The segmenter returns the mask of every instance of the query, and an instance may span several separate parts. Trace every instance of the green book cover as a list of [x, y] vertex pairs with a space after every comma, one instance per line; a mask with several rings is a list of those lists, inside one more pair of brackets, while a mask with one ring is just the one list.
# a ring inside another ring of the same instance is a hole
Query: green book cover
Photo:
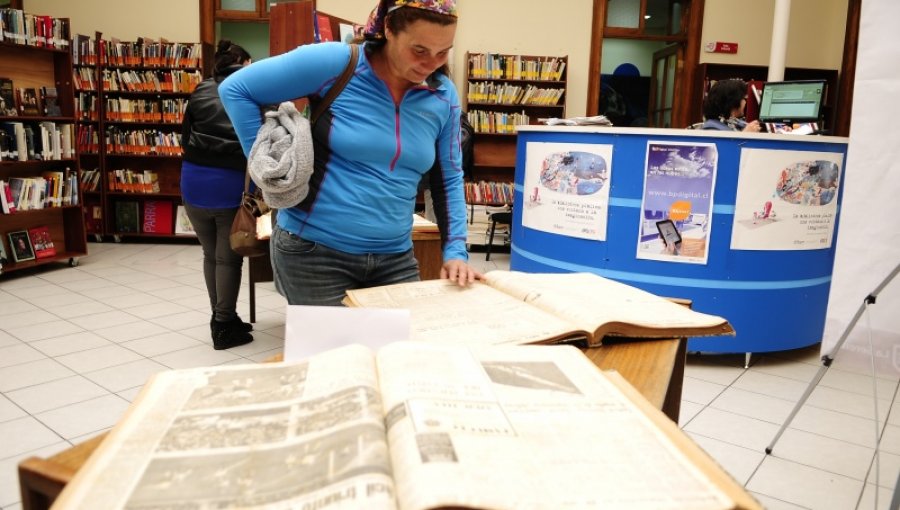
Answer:
[[139, 232], [139, 204], [134, 201], [123, 201], [115, 203], [115, 217], [116, 231], [122, 233], [135, 233]]

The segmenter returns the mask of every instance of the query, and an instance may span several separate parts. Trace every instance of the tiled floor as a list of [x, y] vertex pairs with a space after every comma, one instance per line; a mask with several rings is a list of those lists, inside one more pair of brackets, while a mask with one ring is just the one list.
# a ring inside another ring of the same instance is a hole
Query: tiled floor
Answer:
[[[282, 350], [285, 302], [268, 283], [257, 286], [257, 320], [253, 343], [226, 351], [213, 351], [209, 337], [207, 301], [202, 278], [199, 246], [95, 243], [76, 269], [61, 265], [28, 275], [9, 274], [0, 279], [0, 509], [20, 509], [16, 464], [27, 456], [49, 456], [108, 429], [119, 419], [148, 376], [160, 370], [217, 364], [259, 362]], [[818, 347], [754, 357], [750, 369], [743, 369], [744, 355], [689, 355], [679, 425], [769, 509], [887, 509], [900, 469], [900, 395], [898, 391], [898, 366], [877, 377], [879, 421], [873, 417], [873, 381], [863, 368], [841, 363], [840, 355], [769, 456], [763, 452], [820, 366]], [[488, 263], [482, 254], [474, 253], [471, 260], [484, 270], [508, 267], [509, 254], [494, 253]], [[875, 482], [875, 431], [881, 434], [879, 484]], [[245, 320], [249, 317], [246, 286], [242, 291], [239, 312]]]

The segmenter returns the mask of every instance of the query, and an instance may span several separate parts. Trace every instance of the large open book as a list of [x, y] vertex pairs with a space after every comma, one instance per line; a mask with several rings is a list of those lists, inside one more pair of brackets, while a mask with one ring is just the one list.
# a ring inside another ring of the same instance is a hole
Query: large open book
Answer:
[[385, 308], [407, 308], [411, 310], [412, 330], [411, 339], [454, 343], [501, 344], [554, 343], [572, 340], [587, 339], [590, 346], [599, 345], [604, 336], [667, 338], [734, 334], [734, 330], [724, 318], [693, 311], [686, 307], [637, 288], [589, 273], [538, 274], [496, 270], [486, 273], [484, 281], [462, 288], [446, 280], [433, 280], [348, 291], [344, 302], [349, 306]]
[[547, 509], [583, 508], [692, 509], [759, 508], [750, 496], [673, 424], [614, 373], [602, 373], [576, 348], [569, 346], [510, 346], [479, 348], [398, 341], [375, 353], [357, 344], [319, 354], [302, 362], [190, 369], [160, 373], [148, 383], [126, 414], [60, 496], [53, 508], [189, 508], [432, 509], [436, 508]]

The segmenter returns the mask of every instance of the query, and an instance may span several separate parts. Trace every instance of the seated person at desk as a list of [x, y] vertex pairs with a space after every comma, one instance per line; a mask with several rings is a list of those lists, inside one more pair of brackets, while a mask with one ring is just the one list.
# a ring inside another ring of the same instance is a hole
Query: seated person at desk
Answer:
[[747, 84], [741, 80], [733, 79], [729, 80], [721, 80], [711, 87], [703, 103], [703, 109], [704, 121], [700, 129], [711, 130], [755, 132], [760, 132], [761, 128], [758, 121], [746, 122], [742, 119], [746, 103], [746, 96]]
[[[340, 305], [346, 290], [419, 280], [418, 264], [413, 254], [411, 214], [419, 181], [437, 159], [440, 163], [440, 173], [430, 183], [443, 241], [443, 265], [440, 275], [464, 286], [482, 276], [466, 262], [466, 219], [460, 149], [459, 100], [453, 83], [447, 76], [447, 61], [458, 23], [455, 0], [428, 1], [380, 0], [367, 24], [356, 70], [314, 130], [315, 162], [307, 196], [294, 207], [280, 208], [270, 242], [275, 285], [291, 305]], [[261, 124], [259, 107], [301, 97], [324, 96], [350, 60], [350, 47], [344, 43], [306, 44], [289, 52], [262, 60], [228, 77], [220, 87], [221, 98], [248, 155]]]

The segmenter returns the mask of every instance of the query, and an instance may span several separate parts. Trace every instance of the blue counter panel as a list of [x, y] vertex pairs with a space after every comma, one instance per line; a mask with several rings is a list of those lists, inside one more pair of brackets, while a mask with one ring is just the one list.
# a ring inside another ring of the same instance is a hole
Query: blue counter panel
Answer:
[[[846, 144], [843, 139], [828, 137], [836, 142], [822, 142], [806, 137], [736, 135], [732, 138], [681, 130], [636, 130], [634, 134], [620, 128], [617, 132], [598, 133], [526, 131], [519, 133], [516, 175], [516, 192], [512, 236], [511, 269], [530, 272], [588, 271], [644, 289], [659, 295], [691, 299], [696, 310], [723, 316], [731, 322], [738, 334], [733, 337], [691, 338], [688, 347], [692, 351], [727, 352], [764, 352], [804, 347], [822, 340], [835, 248], [787, 251], [735, 250], [730, 249], [741, 148], [846, 153]], [[719, 152], [707, 265], [636, 259], [647, 141], [715, 143]], [[531, 142], [613, 144], [612, 171], [606, 241], [586, 240], [524, 228], [521, 219], [526, 143]]]

